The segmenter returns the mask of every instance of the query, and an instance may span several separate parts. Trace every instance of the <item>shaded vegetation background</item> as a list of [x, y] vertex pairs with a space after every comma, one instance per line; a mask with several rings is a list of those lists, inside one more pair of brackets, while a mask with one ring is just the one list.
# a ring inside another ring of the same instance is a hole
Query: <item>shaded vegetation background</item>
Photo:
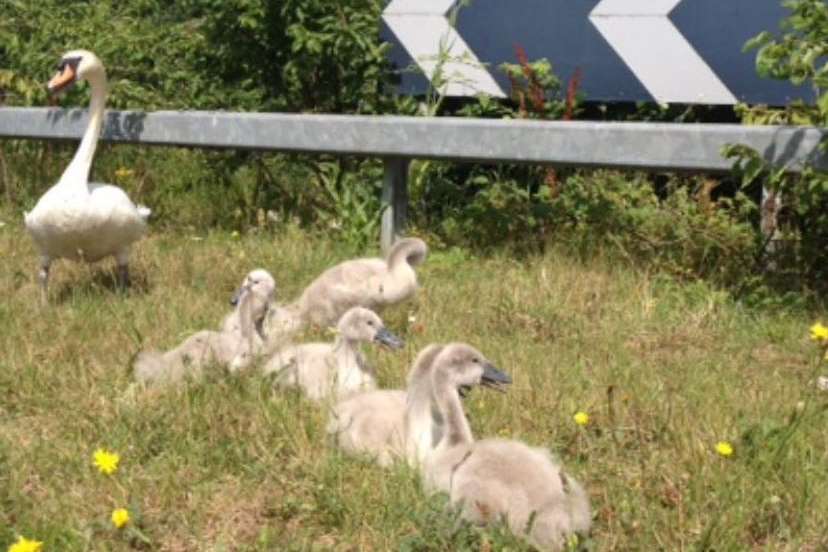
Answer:
[[[513, 97], [506, 103], [483, 97], [464, 104], [449, 103], [435, 93], [416, 99], [396, 96], [393, 86], [401, 69], [388, 66], [385, 55], [389, 46], [378, 39], [383, 0], [229, 0], [40, 1], [0, 0], [0, 88], [6, 105], [47, 105], [44, 83], [62, 51], [80, 46], [97, 52], [108, 67], [111, 90], [109, 107], [137, 109], [196, 109], [568, 119], [585, 116], [578, 93], [579, 75], [556, 77], [552, 60], [528, 60], [521, 47], [516, 47], [514, 64], [492, 69], [509, 73]], [[423, 161], [413, 163], [410, 195], [412, 229], [436, 245], [458, 245], [486, 251], [505, 246], [520, 254], [535, 253], [562, 243], [579, 256], [610, 250], [620, 261], [643, 262], [682, 278], [706, 278], [755, 304], [798, 305], [821, 298], [828, 286], [828, 203], [828, 178], [814, 170], [792, 178], [763, 165], [755, 153], [736, 148], [729, 152], [740, 169], [728, 178], [651, 175], [504, 165], [492, 166]], [[357, 248], [374, 243], [378, 235], [382, 170], [379, 160], [239, 152], [191, 151], [101, 145], [92, 177], [125, 186], [136, 199], [154, 208], [156, 229], [220, 227], [242, 231], [297, 223], [312, 231], [332, 235]], [[759, 36], [750, 47], [758, 48], [757, 67], [764, 75], [813, 84], [818, 89], [819, 104], [771, 110], [743, 105], [739, 112], [748, 123], [791, 122], [826, 124], [828, 109], [825, 88], [828, 7], [819, 0], [787, 0], [792, 14], [785, 28]], [[19, 210], [28, 209], [65, 166], [75, 145], [4, 141], [0, 146], [0, 176], [6, 202]], [[588, 113], [623, 119], [697, 121], [707, 118], [705, 107], [640, 105], [636, 111], [590, 109]], [[758, 204], [763, 184], [778, 190], [786, 206], [778, 228], [788, 246], [770, 248], [760, 231]], [[60, 101], [63, 106], [86, 105], [87, 91], [79, 86]], [[780, 274], [767, 274], [768, 265], [783, 269]]]

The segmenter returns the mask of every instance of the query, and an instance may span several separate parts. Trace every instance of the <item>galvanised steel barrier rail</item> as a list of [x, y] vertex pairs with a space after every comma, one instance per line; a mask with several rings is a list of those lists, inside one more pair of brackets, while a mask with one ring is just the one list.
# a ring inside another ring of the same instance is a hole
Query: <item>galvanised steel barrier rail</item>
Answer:
[[[583, 167], [602, 167], [660, 172], [688, 171], [714, 173], [729, 171], [731, 163], [720, 155], [725, 144], [745, 144], [760, 152], [767, 161], [797, 172], [807, 163], [828, 171], [828, 154], [818, 146], [828, 135], [826, 128], [708, 124], [569, 122], [485, 119], [218, 112], [161, 111], [157, 112], [108, 111], [101, 137], [104, 141], [162, 146], [237, 149], [380, 157], [386, 162], [383, 195], [382, 247], [386, 247], [403, 231], [406, 217], [408, 165], [411, 159], [429, 158], [463, 162], [506, 162]], [[87, 124], [87, 111], [41, 108], [0, 108], [0, 139], [79, 140]]]

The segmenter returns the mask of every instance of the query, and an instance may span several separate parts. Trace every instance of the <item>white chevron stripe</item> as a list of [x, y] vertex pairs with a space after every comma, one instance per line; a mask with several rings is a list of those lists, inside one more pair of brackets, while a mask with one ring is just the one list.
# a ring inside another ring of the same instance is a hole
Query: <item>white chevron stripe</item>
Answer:
[[738, 101], [669, 19], [669, 13], [683, 0], [602, 0], [589, 15], [590, 20], [649, 92], [658, 102], [724, 104], [733, 104]]
[[444, 51], [446, 59], [441, 68], [444, 83], [440, 92], [449, 96], [470, 96], [481, 92], [496, 97], [505, 97], [506, 95], [478, 59], [459, 34], [450, 25], [446, 15], [449, 10], [455, 4], [455, 0], [393, 0], [383, 12], [383, 19], [429, 80], [433, 81], [440, 62], [440, 51]]

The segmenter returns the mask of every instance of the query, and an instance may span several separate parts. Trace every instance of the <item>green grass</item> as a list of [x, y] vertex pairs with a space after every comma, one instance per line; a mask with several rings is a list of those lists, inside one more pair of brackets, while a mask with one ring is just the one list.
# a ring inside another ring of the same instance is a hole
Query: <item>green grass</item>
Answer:
[[[0, 232], [0, 352], [0, 549], [22, 534], [45, 542], [45, 550], [521, 550], [526, 546], [499, 527], [483, 532], [459, 524], [445, 512], [443, 498], [422, 495], [416, 473], [402, 466], [384, 472], [366, 462], [343, 457], [325, 444], [325, 413], [296, 394], [277, 394], [254, 374], [231, 379], [216, 375], [201, 383], [163, 391], [142, 391], [130, 386], [129, 359], [142, 347], [170, 347], [194, 330], [218, 325], [231, 293], [247, 270], [261, 265], [275, 274], [280, 299], [292, 298], [322, 269], [355, 252], [295, 230], [235, 236], [226, 233], [153, 235], [134, 248], [135, 289], [123, 295], [111, 289], [108, 263], [89, 267], [62, 262], [54, 265], [50, 308], [38, 309], [34, 251], [17, 213], [4, 212]], [[503, 254], [479, 259], [461, 250], [435, 251], [421, 270], [422, 291], [416, 299], [383, 313], [387, 326], [407, 338], [407, 347], [398, 354], [368, 349], [383, 386], [400, 386], [417, 351], [432, 341], [464, 340], [478, 347], [516, 381], [506, 396], [479, 390], [465, 401], [476, 436], [506, 436], [550, 448], [590, 492], [594, 514], [594, 532], [587, 546], [593, 550], [825, 550], [828, 545], [828, 467], [827, 394], [814, 391], [813, 378], [828, 368], [806, 334], [813, 317], [794, 313], [749, 311], [702, 283], [683, 283], [602, 260], [579, 262], [558, 253], [518, 261]], [[122, 465], [114, 476], [102, 476], [90, 463], [97, 446], [120, 452]], [[108, 518], [115, 507], [128, 507], [134, 519], [129, 530], [115, 531]], [[722, 439], [732, 442], [736, 453], [730, 458], [717, 457], [713, 446]], [[590, 425], [580, 429], [571, 418], [579, 409], [590, 413]]]

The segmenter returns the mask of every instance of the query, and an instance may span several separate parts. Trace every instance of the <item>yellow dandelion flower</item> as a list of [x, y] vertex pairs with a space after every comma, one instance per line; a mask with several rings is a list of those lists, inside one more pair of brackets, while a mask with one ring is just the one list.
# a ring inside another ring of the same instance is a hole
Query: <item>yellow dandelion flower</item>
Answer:
[[134, 170], [123, 167], [116, 169], [115, 174], [116, 178], [120, 179], [124, 179], [130, 177], [134, 174]]
[[728, 457], [732, 455], [734, 451], [732, 446], [729, 442], [725, 441], [719, 441], [715, 446], [716, 451], [719, 455], [724, 457]]
[[18, 541], [10, 545], [7, 552], [40, 552], [42, 549], [43, 543], [39, 541], [26, 539], [25, 537], [19, 535]]
[[111, 520], [113, 524], [116, 528], [121, 529], [130, 522], [130, 516], [128, 510], [123, 508], [114, 509], [111, 515]]
[[586, 426], [589, 422], [589, 415], [582, 411], [578, 411], [573, 417], [576, 424], [582, 426]]
[[828, 343], [828, 327], [824, 326], [820, 321], [810, 327], [810, 338], [814, 341], [821, 343]]
[[111, 452], [101, 448], [98, 448], [93, 455], [93, 463], [98, 469], [102, 473], [106, 475], [110, 475], [117, 471], [118, 465], [121, 457], [116, 453]]

